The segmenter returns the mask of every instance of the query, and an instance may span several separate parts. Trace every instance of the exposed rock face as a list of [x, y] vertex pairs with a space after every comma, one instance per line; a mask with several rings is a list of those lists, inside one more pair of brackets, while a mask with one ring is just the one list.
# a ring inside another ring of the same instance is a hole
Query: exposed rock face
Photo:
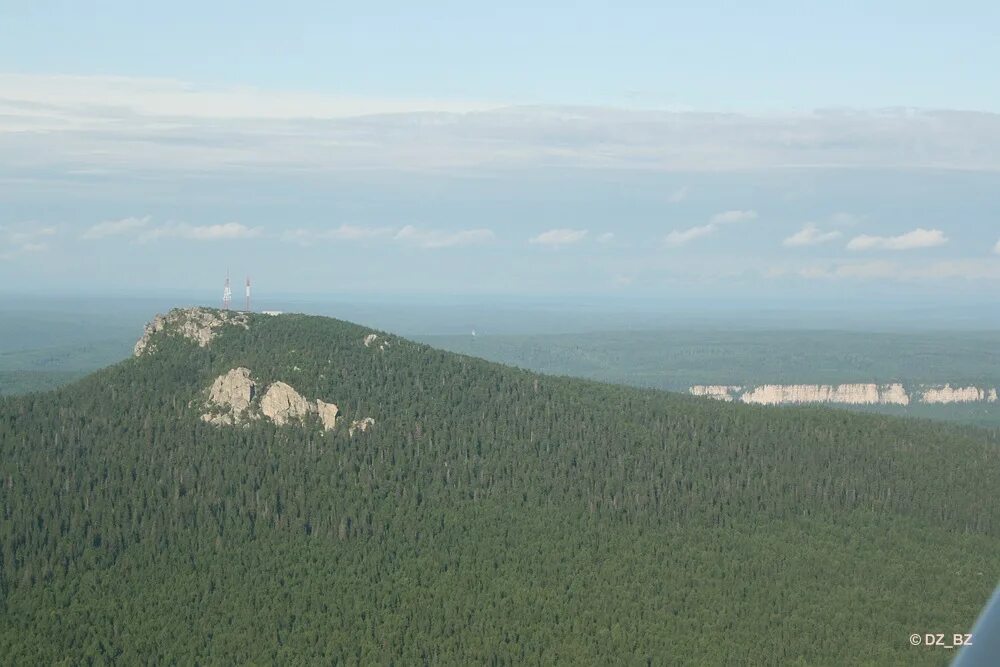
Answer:
[[255, 396], [256, 385], [252, 379], [249, 369], [241, 367], [231, 370], [215, 380], [209, 390], [208, 407], [222, 409], [221, 413], [212, 414], [211, 412], [202, 415], [203, 420], [211, 423], [222, 424], [232, 424], [241, 422], [248, 411]]
[[284, 425], [291, 419], [301, 419], [317, 408], [300, 395], [296, 390], [286, 383], [278, 381], [270, 385], [262, 397], [260, 404], [262, 413], [278, 425]]
[[697, 385], [691, 387], [689, 391], [692, 395], [715, 398], [719, 400], [730, 401], [734, 401], [734, 396], [743, 388], [739, 386], [711, 386]]
[[317, 399], [315, 403], [318, 416], [325, 430], [329, 431], [335, 429], [337, 418], [339, 413], [339, 409], [337, 405]]
[[229, 311], [214, 311], [209, 309], [195, 307], [186, 309], [174, 309], [165, 315], [156, 315], [152, 321], [146, 325], [142, 336], [134, 347], [134, 356], [155, 352], [155, 344], [152, 340], [154, 335], [162, 331], [170, 335], [180, 335], [193, 341], [202, 347], [207, 346], [225, 324], [233, 324], [248, 328], [247, 314]]
[[359, 420], [353, 420], [349, 429], [349, 436], [353, 437], [356, 431], [364, 433], [368, 431], [375, 423], [374, 419], [370, 417], [366, 417]]
[[384, 350], [389, 347], [390, 344], [388, 340], [382, 339], [376, 333], [372, 333], [365, 336], [363, 340], [364, 347], [370, 347], [375, 344], [379, 350]]
[[834, 403], [859, 405], [892, 404], [905, 405], [909, 403], [909, 398], [902, 386], [897, 384], [881, 386], [874, 384], [843, 384], [841, 385], [762, 385], [742, 395], [739, 399], [746, 403], [768, 405], [814, 403]]
[[931, 404], [944, 404], [970, 402], [997, 402], [997, 388], [935, 386], [920, 385], [910, 393], [899, 383], [882, 385], [870, 384], [812, 385], [761, 385], [745, 389], [737, 386], [721, 385], [697, 385], [690, 387], [689, 391], [692, 395], [709, 397], [727, 401], [739, 400], [745, 403], [768, 405], [819, 403], [862, 405], [908, 405], [912, 402]]
[[925, 389], [921, 399], [923, 403], [934, 404], [961, 403], [967, 402], [996, 401], [996, 389], [987, 390], [972, 386], [952, 388], [949, 383], [942, 387], [934, 387]]
[[330, 431], [335, 428], [339, 414], [339, 406], [321, 400], [309, 401], [299, 394], [292, 386], [280, 381], [270, 384], [258, 400], [258, 385], [253, 379], [250, 369], [239, 367], [231, 370], [216, 379], [208, 390], [208, 399], [205, 405], [208, 411], [201, 416], [202, 420], [219, 426], [242, 424], [262, 416], [278, 425], [285, 425], [294, 420], [300, 420], [311, 414], [316, 414], [325, 430]]

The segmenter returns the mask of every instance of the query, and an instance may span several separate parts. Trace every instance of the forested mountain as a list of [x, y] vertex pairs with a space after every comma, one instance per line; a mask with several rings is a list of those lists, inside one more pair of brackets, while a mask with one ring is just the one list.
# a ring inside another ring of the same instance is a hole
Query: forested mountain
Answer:
[[687, 393], [693, 385], [740, 386], [744, 389], [764, 385], [836, 385], [846, 383], [901, 383], [915, 399], [909, 404], [840, 405], [849, 409], [946, 420], [990, 428], [1000, 427], [1000, 403], [983, 401], [929, 404], [917, 400], [924, 387], [1000, 386], [1000, 332], [971, 330], [888, 332], [833, 330], [737, 330], [717, 328], [713, 329], [672, 329], [524, 335], [453, 335], [421, 336], [417, 339], [432, 346], [545, 373], [576, 376], [601, 381]]
[[[536, 374], [442, 351], [329, 318], [249, 315], [220, 326], [209, 340], [192, 340], [182, 325], [153, 326], [141, 354], [52, 392], [0, 399], [0, 655], [10, 664], [260, 663], [433, 664], [940, 664], [951, 655], [909, 644], [910, 633], [967, 632], [1000, 573], [1000, 454], [996, 432], [817, 408], [765, 408]], [[328, 431], [312, 413], [281, 426], [263, 418], [223, 426], [203, 421], [208, 392], [215, 379], [238, 367], [250, 370], [261, 388], [281, 380], [306, 397], [338, 404], [341, 420]], [[376, 420], [369, 430], [350, 433], [350, 424], [366, 416]]]

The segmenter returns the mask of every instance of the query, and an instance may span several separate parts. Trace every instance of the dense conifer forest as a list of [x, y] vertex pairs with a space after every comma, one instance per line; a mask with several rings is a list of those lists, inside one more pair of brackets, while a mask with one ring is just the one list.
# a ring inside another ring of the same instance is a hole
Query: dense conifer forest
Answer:
[[[967, 632], [1000, 574], [1000, 443], [995, 431], [818, 408], [764, 408], [537, 374], [443, 351], [390, 336], [387, 348], [362, 344], [369, 329], [327, 318], [250, 316], [249, 329], [229, 326], [205, 348], [178, 336], [157, 335], [155, 353], [124, 361], [55, 391], [0, 399], [0, 655], [10, 664], [260, 663], [389, 664], [941, 664], [951, 656], [908, 643], [911, 632]], [[308, 396], [339, 404], [342, 425], [325, 433], [313, 416], [296, 425], [213, 426], [198, 419], [207, 388], [218, 375], [242, 365], [267, 382], [282, 380]], [[348, 435], [347, 423], [368, 415], [377, 421], [369, 432]]]

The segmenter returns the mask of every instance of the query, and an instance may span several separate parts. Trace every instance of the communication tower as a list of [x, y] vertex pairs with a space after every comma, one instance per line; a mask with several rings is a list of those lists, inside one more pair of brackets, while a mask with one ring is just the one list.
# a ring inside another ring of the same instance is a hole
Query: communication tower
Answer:
[[227, 275], [225, 280], [223, 296], [223, 301], [222, 306], [224, 310], [229, 310], [231, 305], [232, 297], [232, 293], [228, 271], [227, 270]]

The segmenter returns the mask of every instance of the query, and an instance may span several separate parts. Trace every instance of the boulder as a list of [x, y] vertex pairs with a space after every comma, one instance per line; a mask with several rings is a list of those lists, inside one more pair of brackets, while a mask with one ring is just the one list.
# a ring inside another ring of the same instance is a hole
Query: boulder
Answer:
[[292, 419], [301, 419], [315, 410], [314, 406], [297, 392], [294, 388], [283, 382], [279, 381], [270, 385], [262, 397], [260, 403], [262, 413], [276, 424], [283, 425], [287, 423]]
[[337, 418], [339, 414], [339, 409], [337, 405], [317, 399], [315, 402], [316, 406], [316, 411], [323, 426], [326, 431], [330, 431], [334, 429], [336, 425]]
[[211, 423], [222, 424], [231, 424], [240, 422], [247, 413], [255, 396], [256, 386], [252, 378], [250, 370], [246, 368], [240, 367], [231, 370], [217, 378], [210, 387], [207, 405], [211, 412], [202, 415], [203, 420]]

